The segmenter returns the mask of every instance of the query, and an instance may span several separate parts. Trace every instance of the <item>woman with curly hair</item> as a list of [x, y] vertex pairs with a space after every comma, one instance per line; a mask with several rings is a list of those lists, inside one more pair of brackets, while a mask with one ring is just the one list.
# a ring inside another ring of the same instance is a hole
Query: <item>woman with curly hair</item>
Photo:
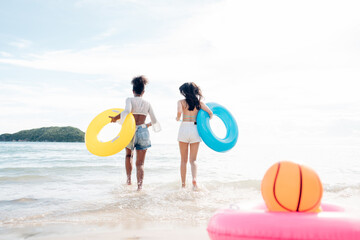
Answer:
[[[133, 93], [134, 97], [126, 98], [126, 105], [124, 111], [120, 114], [114, 117], [110, 117], [112, 122], [119, 121], [121, 125], [129, 113], [132, 113], [135, 119], [136, 125], [136, 131], [133, 138], [126, 148], [125, 166], [127, 175], [127, 184], [131, 186], [131, 177], [133, 162], [132, 160], [133, 156], [133, 150], [136, 149], [136, 158], [137, 180], [138, 190], [142, 189], [143, 180], [144, 176], [144, 163], [145, 159], [146, 151], [151, 145], [150, 137], [148, 129], [151, 125], [156, 133], [161, 130], [160, 125], [155, 116], [154, 112], [150, 103], [142, 98], [145, 91], [145, 85], [149, 82], [144, 76], [134, 77], [131, 83], [133, 86]], [[145, 121], [148, 114], [150, 116], [151, 122], [145, 124]]]

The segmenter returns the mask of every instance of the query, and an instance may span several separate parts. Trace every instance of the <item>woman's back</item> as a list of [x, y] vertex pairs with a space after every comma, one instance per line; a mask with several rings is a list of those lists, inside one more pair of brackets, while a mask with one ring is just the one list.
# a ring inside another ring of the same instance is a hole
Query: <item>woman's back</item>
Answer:
[[131, 106], [131, 110], [130, 111], [134, 114], [144, 115], [146, 116], [150, 111], [151, 106], [149, 102], [145, 100], [141, 97], [140, 96], [137, 96], [129, 98], [126, 101], [127, 106]]
[[185, 98], [184, 100], [180, 100], [178, 103], [178, 111], [183, 113], [183, 121], [191, 122], [195, 122], [196, 121], [196, 117], [198, 113], [199, 110], [196, 108], [194, 108], [191, 112], [189, 109], [188, 103], [187, 105]]

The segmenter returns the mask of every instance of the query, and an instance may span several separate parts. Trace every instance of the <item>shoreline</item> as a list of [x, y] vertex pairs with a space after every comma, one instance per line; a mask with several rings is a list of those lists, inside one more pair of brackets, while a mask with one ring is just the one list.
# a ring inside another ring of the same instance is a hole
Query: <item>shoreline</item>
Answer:
[[196, 225], [192, 226], [187, 224], [165, 223], [134, 222], [127, 224], [100, 224], [87, 224], [77, 223], [79, 224], [67, 223], [33, 224], [29, 224], [21, 227], [9, 227], [3, 226], [0, 228], [2, 233], [0, 236], [1, 239], [13, 240], [18, 239], [45, 240], [61, 240], [65, 239], [78, 240], [96, 240], [100, 239], [105, 240], [163, 240], [171, 238], [173, 240], [181, 240], [185, 239], [190, 240], [208, 240], [209, 238], [206, 228], [207, 228], [207, 224], [201, 225]]

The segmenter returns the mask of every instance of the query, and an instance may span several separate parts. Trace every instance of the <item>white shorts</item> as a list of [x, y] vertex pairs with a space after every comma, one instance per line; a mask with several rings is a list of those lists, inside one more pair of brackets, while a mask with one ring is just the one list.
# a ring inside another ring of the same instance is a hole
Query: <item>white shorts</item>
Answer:
[[192, 143], [201, 142], [201, 139], [198, 133], [197, 127], [198, 126], [193, 123], [195, 122], [182, 122], [179, 129], [178, 136], [178, 140], [179, 142]]

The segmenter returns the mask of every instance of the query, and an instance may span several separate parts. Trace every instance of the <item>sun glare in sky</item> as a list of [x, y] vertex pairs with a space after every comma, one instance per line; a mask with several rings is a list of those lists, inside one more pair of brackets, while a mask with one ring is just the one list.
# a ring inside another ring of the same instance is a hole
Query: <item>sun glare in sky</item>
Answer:
[[[154, 142], [175, 142], [179, 123], [175, 121], [177, 100], [182, 99], [178, 89], [183, 82], [194, 81], [201, 87], [206, 102], [216, 102], [226, 107], [235, 117], [239, 126], [239, 141], [245, 143], [271, 142], [320, 143], [360, 143], [360, 97], [358, 93], [360, 74], [360, 16], [358, 12], [360, 5], [359, 1], [239, 1], [235, 0], [187, 1], [167, 1], [163, 0], [147, 1], [80, 0], [76, 1], [18, 1], [1, 1], [0, 11], [0, 134], [47, 126], [73, 126], [85, 131], [91, 120], [99, 113], [109, 108], [124, 107], [125, 99], [132, 95], [130, 81], [134, 76], [145, 75], [150, 79], [144, 97], [150, 101], [162, 126], [162, 132], [151, 135]], [[220, 136], [226, 134], [223, 125], [213, 122], [214, 129]]]

